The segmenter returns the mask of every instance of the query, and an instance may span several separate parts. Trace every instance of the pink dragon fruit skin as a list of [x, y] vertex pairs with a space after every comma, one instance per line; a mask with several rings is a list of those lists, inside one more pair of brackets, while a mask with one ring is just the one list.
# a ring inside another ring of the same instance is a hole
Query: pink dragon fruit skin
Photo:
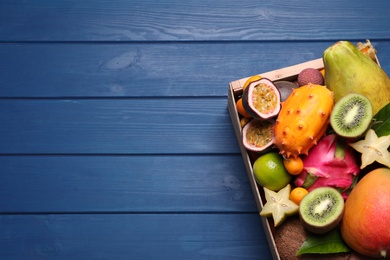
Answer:
[[343, 145], [335, 134], [332, 134], [322, 137], [319, 141], [311, 150], [310, 148], [308, 155], [303, 157], [304, 169], [297, 177], [295, 181], [295, 185], [304, 187], [310, 191], [316, 188], [326, 186], [333, 187], [341, 191], [344, 198], [347, 198], [350, 188], [352, 188], [356, 180], [355, 176], [361, 171], [349, 146]]

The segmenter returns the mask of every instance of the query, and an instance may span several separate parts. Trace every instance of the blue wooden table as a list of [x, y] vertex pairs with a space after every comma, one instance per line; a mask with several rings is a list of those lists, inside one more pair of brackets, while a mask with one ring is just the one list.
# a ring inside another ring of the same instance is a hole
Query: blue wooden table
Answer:
[[270, 253], [227, 109], [228, 83], [237, 79], [319, 58], [328, 46], [339, 40], [362, 41], [369, 38], [376, 49], [382, 68], [390, 74], [390, 1], [310, 1], [198, 0], [194, 1], [100, 0], [36, 1], [0, 0], [0, 259], [253, 259], [271, 259]]

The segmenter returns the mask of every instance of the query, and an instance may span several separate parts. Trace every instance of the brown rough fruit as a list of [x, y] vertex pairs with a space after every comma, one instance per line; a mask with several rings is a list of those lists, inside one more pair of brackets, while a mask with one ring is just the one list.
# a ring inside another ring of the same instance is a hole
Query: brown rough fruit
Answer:
[[296, 254], [303, 243], [307, 238], [310, 234], [303, 226], [298, 216], [290, 217], [290, 218], [280, 226], [275, 229], [273, 234], [278, 253], [281, 260], [311, 260], [315, 259], [322, 260], [368, 260], [368, 258], [360, 255], [352, 251], [348, 253], [319, 254], [304, 254], [296, 257]]
[[322, 74], [319, 70], [312, 68], [306, 68], [299, 73], [297, 81], [298, 81], [299, 86], [303, 86], [306, 85], [310, 83], [320, 85], [324, 85], [324, 78]]

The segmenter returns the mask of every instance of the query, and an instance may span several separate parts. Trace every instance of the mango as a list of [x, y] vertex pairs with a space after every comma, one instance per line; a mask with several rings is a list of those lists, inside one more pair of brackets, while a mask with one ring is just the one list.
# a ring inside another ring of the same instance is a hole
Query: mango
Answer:
[[378, 168], [366, 174], [356, 185], [352, 190], [347, 199], [344, 208], [344, 214], [342, 219], [340, 228], [341, 234], [345, 242], [353, 249], [360, 254], [371, 257], [380, 258], [390, 257], [390, 206], [389, 202], [390, 198], [390, 168]]
[[323, 59], [325, 71], [325, 84], [334, 94], [335, 103], [336, 102], [349, 93], [358, 93], [366, 96], [371, 102], [373, 106], [373, 111], [374, 115], [383, 107], [390, 102], [390, 79], [384, 70], [374, 61], [362, 53], [355, 45], [348, 41], [339, 41], [326, 49], [323, 54]]

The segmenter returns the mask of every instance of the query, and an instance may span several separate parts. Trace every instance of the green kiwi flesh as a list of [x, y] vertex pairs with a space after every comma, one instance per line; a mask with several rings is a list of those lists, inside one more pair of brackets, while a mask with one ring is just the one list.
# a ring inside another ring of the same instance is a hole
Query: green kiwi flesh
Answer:
[[308, 230], [313, 233], [319, 234], [323, 234], [333, 229], [338, 225], [341, 220], [343, 214], [344, 206], [344, 200], [340, 192], [334, 188], [330, 187], [321, 187], [313, 190], [308, 193], [302, 200], [299, 207], [299, 215], [304, 227]]
[[357, 93], [350, 93], [339, 100], [335, 105], [332, 111], [330, 118], [330, 123], [334, 131], [339, 135], [343, 137], [350, 138], [358, 137], [362, 135], [368, 128], [372, 120], [373, 116], [373, 110], [371, 101], [365, 96]]

